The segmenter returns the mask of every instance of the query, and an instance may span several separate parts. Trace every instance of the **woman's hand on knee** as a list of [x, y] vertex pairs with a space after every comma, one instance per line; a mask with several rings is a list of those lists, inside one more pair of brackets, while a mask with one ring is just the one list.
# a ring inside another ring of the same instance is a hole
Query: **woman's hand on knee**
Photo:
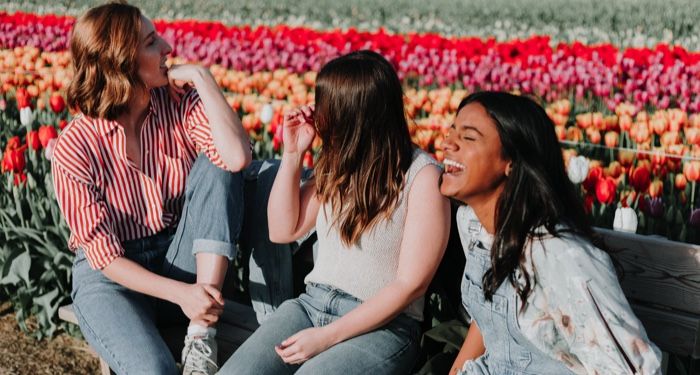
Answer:
[[302, 330], [285, 340], [280, 344], [275, 346], [275, 350], [284, 362], [290, 364], [301, 364], [329, 348], [333, 345], [333, 340], [329, 333], [322, 327], [315, 327]]
[[204, 284], [184, 284], [185, 286], [178, 293], [177, 303], [189, 319], [193, 321], [201, 321], [208, 324], [213, 324], [217, 322], [219, 317], [223, 312], [224, 300], [220, 291], [212, 285]]

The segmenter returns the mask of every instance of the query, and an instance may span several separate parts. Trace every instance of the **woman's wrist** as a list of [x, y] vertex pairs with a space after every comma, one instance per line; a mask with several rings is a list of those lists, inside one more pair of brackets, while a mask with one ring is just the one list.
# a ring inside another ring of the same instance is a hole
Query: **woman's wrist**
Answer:
[[174, 303], [172, 304], [180, 305], [180, 298], [184, 293], [183, 289], [187, 284], [182, 282], [166, 278], [166, 281], [163, 290], [164, 290], [164, 294], [162, 298], [169, 302]]
[[305, 151], [288, 151], [284, 150], [283, 153], [282, 157], [283, 161], [286, 160], [292, 165], [296, 166], [300, 168], [303, 161], [303, 158]]
[[205, 84], [210, 83], [217, 84], [213, 77], [211, 73], [208, 69], [203, 66], [199, 65], [191, 65], [193, 71], [192, 74], [192, 82], [195, 87], [200, 87]]

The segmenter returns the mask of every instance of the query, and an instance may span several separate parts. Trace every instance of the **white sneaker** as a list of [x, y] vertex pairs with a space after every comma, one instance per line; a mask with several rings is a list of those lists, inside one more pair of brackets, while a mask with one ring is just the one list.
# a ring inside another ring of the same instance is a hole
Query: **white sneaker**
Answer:
[[182, 352], [182, 357], [183, 375], [213, 375], [218, 371], [217, 358], [217, 343], [214, 336], [206, 334], [197, 334], [187, 335], [185, 339], [185, 345]]

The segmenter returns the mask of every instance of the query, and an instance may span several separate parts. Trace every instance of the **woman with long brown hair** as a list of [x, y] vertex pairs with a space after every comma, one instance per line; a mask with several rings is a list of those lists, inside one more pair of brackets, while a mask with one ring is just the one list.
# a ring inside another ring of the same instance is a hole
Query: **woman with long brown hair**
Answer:
[[465, 204], [457, 212], [457, 228], [463, 245], [466, 261], [461, 287], [463, 304], [472, 318], [468, 334], [450, 373], [464, 375], [511, 374], [660, 374], [660, 351], [651, 341], [625, 298], [609, 255], [593, 244], [594, 236], [577, 191], [567, 176], [554, 125], [543, 108], [531, 99], [502, 92], [477, 92], [466, 97], [459, 105], [454, 123], [442, 144], [445, 156], [440, 192]]
[[159, 36], [150, 20], [142, 15], [139, 9], [122, 2], [114, 2], [88, 10], [77, 22], [70, 40], [74, 77], [68, 91], [68, 102], [79, 114], [64, 130], [58, 139], [52, 161], [52, 171], [57, 199], [71, 232], [69, 247], [76, 252], [73, 271], [73, 305], [83, 334], [112, 370], [120, 374], [174, 374], [179, 372], [174, 359], [158, 331], [159, 324], [190, 321], [182, 359], [185, 374], [208, 374], [216, 371], [215, 323], [222, 312], [223, 302], [220, 291], [229, 261], [233, 256], [242, 218], [243, 182], [239, 171], [251, 161], [249, 140], [237, 116], [228, 105], [214, 79], [207, 69], [194, 65], [166, 66], [166, 59], [172, 48]]
[[[284, 155], [269, 199], [268, 214], [270, 237], [274, 242], [290, 242], [316, 227], [319, 249], [313, 270], [306, 278], [306, 292], [296, 299], [285, 302], [234, 354], [221, 369], [222, 374], [342, 373], [346, 374], [403, 373], [410, 371], [417, 356], [423, 307], [423, 296], [443, 254], [449, 231], [449, 202], [439, 194], [438, 183], [440, 171], [435, 161], [412, 145], [404, 112], [401, 84], [392, 66], [375, 52], [359, 51], [334, 59], [322, 68], [317, 78], [315, 108], [305, 107], [286, 113], [284, 120]], [[313, 179], [299, 187], [302, 158], [318, 132], [323, 144]]]

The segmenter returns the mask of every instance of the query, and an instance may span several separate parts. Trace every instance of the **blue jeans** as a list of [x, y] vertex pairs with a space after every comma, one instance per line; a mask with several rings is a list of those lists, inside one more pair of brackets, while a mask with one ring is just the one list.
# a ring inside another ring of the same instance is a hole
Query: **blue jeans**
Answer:
[[301, 365], [293, 365], [285, 364], [274, 350], [274, 346], [296, 333], [307, 328], [324, 326], [331, 323], [360, 305], [362, 301], [328, 285], [308, 284], [306, 292], [296, 299], [286, 301], [275, 311], [233, 355], [220, 370], [219, 374], [249, 374], [253, 375], [300, 374], [402, 374], [409, 373], [417, 358], [420, 333], [419, 323], [408, 316], [401, 314], [383, 327], [340, 343], [315, 356]]
[[[242, 173], [230, 173], [217, 168], [205, 156], [199, 156], [188, 176], [185, 192], [185, 201], [180, 221], [176, 230], [168, 230], [153, 236], [123, 243], [125, 256], [151, 271], [170, 278], [190, 283], [196, 280], [196, 264], [194, 252], [201, 251], [218, 254], [231, 258], [235, 255], [239, 233], [253, 254], [250, 258], [266, 269], [256, 269], [255, 274], [260, 275], [256, 289], [251, 288], [251, 295], [257, 302], [259, 316], [264, 317], [285, 299], [292, 297], [292, 291], [283, 288], [278, 292], [277, 285], [291, 285], [291, 258], [288, 263], [284, 261], [284, 254], [272, 257], [276, 253], [292, 253], [288, 245], [277, 245], [286, 249], [271, 248], [258, 231], [267, 233], [267, 217], [257, 212], [266, 210], [267, 197], [277, 168], [269, 168], [257, 178], [265, 162], [255, 162]], [[101, 272], [90, 268], [81, 249], [77, 251], [73, 267], [73, 306], [81, 329], [88, 342], [109, 365], [111, 369], [119, 374], [178, 374], [174, 358], [160, 335], [158, 327], [176, 324], [185, 324], [189, 321], [177, 305], [129, 290], [105, 277]], [[254, 209], [245, 210], [244, 200], [253, 203]], [[245, 215], [247, 233], [240, 234]], [[264, 200], [265, 206], [258, 205]]]

